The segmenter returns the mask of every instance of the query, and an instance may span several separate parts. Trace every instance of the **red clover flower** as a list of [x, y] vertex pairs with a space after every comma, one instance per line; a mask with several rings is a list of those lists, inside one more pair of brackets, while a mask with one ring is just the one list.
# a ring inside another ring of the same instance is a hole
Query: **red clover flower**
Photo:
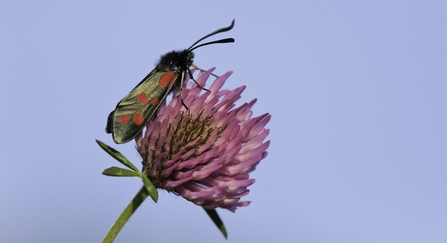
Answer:
[[[161, 188], [173, 192], [194, 203], [207, 209], [224, 208], [234, 212], [239, 207], [248, 206], [251, 201], [240, 201], [242, 197], [249, 193], [248, 187], [254, 183], [255, 179], [249, 177], [249, 173], [253, 171], [258, 163], [266, 157], [270, 141], [263, 142], [269, 132], [265, 127], [272, 116], [267, 113], [253, 118], [251, 109], [255, 103], [255, 99], [236, 108], [234, 102], [240, 98], [245, 86], [240, 87], [234, 90], [219, 90], [223, 85], [232, 72], [228, 72], [217, 78], [209, 88], [210, 92], [205, 92], [195, 84], [186, 77], [181, 95], [188, 109], [182, 105], [179, 90], [173, 92], [173, 97], [167, 106], [165, 101], [160, 107], [156, 117], [147, 124], [146, 131], [139, 134], [136, 138], [137, 149], [143, 159], [143, 172], [157, 188]], [[203, 87], [214, 68], [199, 75], [197, 82]]]

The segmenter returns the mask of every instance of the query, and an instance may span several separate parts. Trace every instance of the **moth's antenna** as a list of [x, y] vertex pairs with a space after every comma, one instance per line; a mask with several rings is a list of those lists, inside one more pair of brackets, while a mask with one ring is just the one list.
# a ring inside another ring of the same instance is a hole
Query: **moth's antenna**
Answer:
[[223, 39], [210, 42], [204, 43], [194, 47], [195, 48], [189, 49], [187, 50], [192, 51], [200, 47], [212, 44], [223, 43], [231, 43], [235, 41], [234, 38], [225, 38], [227, 39]]
[[[234, 26], [235, 21], [234, 18], [230, 26], [219, 29], [203, 37], [190, 46], [187, 50], [189, 50], [191, 51], [197, 48], [198, 47], [192, 48], [201, 41], [211, 36], [215, 35], [219, 33], [224, 32], [231, 30]], [[228, 41], [222, 42], [217, 41], [216, 43], [223, 43], [234, 42], [234, 38], [232, 41]], [[222, 39], [224, 40], [228, 40], [233, 38], [229, 38], [227, 39]], [[207, 43], [200, 45], [201, 46], [205, 45]], [[210, 44], [212, 43], [211, 41]], [[221, 39], [220, 41], [222, 41]]]

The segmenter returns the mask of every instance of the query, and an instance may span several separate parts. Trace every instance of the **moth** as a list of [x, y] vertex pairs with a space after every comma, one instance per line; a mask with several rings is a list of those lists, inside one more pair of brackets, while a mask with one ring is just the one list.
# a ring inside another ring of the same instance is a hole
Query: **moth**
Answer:
[[[171, 91], [183, 87], [183, 83], [187, 74], [195, 82], [191, 72], [190, 67], [198, 69], [193, 63], [194, 54], [193, 50], [206, 45], [222, 43], [229, 43], [234, 42], [234, 38], [227, 38], [200, 44], [201, 41], [216, 34], [229, 31], [234, 27], [234, 19], [230, 26], [219, 29], [201, 38], [185, 50], [177, 51], [172, 51], [162, 55], [155, 68], [133, 89], [118, 103], [113, 111], [109, 114], [105, 131], [112, 134], [113, 140], [118, 144], [126, 143], [133, 139], [145, 126], [154, 115], [162, 102]], [[198, 86], [205, 90], [207, 90], [202, 87], [196, 82]], [[184, 106], [186, 106], [181, 99]]]

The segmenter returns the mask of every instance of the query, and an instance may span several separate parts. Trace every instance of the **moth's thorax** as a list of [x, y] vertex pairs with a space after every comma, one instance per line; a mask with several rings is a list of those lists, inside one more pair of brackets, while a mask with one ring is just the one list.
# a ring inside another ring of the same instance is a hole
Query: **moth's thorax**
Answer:
[[175, 51], [169, 52], [161, 56], [159, 63], [158, 63], [156, 68], [162, 71], [172, 71], [177, 72], [184, 71], [184, 70], [192, 65], [194, 56], [193, 52], [190, 51], [186, 49], [185, 50], [179, 51]]

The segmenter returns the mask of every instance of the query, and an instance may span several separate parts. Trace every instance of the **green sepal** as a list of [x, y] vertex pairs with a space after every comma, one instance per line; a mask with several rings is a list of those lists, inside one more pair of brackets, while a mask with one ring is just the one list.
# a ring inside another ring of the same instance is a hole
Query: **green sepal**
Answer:
[[117, 160], [122, 164], [128, 168], [136, 172], [140, 173], [137, 167], [134, 165], [125, 157], [118, 151], [102, 142], [100, 140], [96, 140], [96, 141], [100, 147], [110, 155]]
[[140, 173], [130, 170], [118, 167], [113, 166], [113, 167], [108, 168], [103, 171], [102, 174], [108, 176], [127, 177], [139, 177], [141, 176]]
[[214, 209], [209, 209], [203, 208], [214, 223], [222, 234], [223, 234], [224, 238], [227, 239], [227, 232], [222, 220], [220, 218], [216, 210]]
[[142, 176], [142, 180], [144, 185], [150, 196], [153, 200], [153, 201], [157, 203], [158, 199], [158, 192], [156, 188], [152, 183], [147, 177], [147, 176], [143, 174]]

